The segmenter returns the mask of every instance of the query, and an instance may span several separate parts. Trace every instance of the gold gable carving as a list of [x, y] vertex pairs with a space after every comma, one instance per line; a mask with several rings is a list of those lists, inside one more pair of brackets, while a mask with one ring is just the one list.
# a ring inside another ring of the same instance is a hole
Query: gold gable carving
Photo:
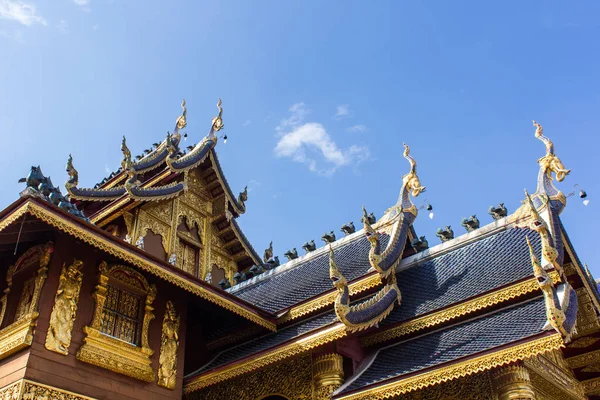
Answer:
[[188, 395], [188, 400], [248, 399], [261, 399], [271, 395], [279, 395], [289, 399], [300, 400], [308, 400], [313, 398], [312, 371], [311, 355], [310, 354], [268, 367], [254, 373], [245, 375], [237, 380], [222, 383]]
[[0, 398], [8, 400], [59, 400], [95, 400], [94, 398], [71, 392], [62, 389], [25, 379], [21, 379], [6, 386], [0, 389]]
[[162, 329], [161, 346], [159, 359], [158, 378], [158, 385], [170, 389], [174, 389], [176, 384], [177, 362], [177, 355], [179, 344], [179, 336], [180, 316], [177, 315], [175, 307], [171, 301], [167, 301], [166, 306]]

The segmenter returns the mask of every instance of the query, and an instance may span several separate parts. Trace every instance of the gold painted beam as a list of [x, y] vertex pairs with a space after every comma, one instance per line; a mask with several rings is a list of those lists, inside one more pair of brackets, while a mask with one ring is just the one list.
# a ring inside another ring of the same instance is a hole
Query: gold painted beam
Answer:
[[358, 392], [336, 397], [339, 400], [377, 400], [390, 398], [427, 387], [488, 370], [546, 352], [564, 347], [564, 343], [560, 334], [555, 333], [533, 339], [524, 343], [516, 344], [510, 347], [494, 351], [484, 355], [473, 357], [463, 361], [454, 362], [449, 365], [441, 366], [429, 371], [404, 378], [400, 377], [392, 382], [381, 384], [375, 387], [371, 387]]
[[566, 361], [570, 368], [574, 369], [586, 367], [592, 364], [600, 363], [600, 350], [596, 350], [590, 352], [579, 355], [572, 357], [567, 358]]
[[[468, 314], [503, 302], [526, 294], [540, 290], [539, 284], [536, 278], [532, 278], [509, 286], [503, 289], [475, 297], [471, 299], [440, 311], [404, 322], [392, 328], [372, 334], [361, 339], [362, 346], [369, 346], [416, 332]], [[549, 274], [554, 283], [558, 282], [560, 279], [558, 272], [552, 270]]]
[[339, 339], [346, 336], [346, 326], [340, 323], [336, 323], [326, 328], [297, 338], [290, 343], [281, 345], [261, 354], [248, 357], [237, 362], [234, 362], [223, 367], [189, 379], [184, 385], [184, 393], [188, 394], [206, 387], [264, 367], [268, 365], [307, 351], [322, 345]]
[[600, 395], [600, 378], [595, 378], [588, 380], [582, 381], [582, 384], [584, 388], [586, 395]]
[[39, 205], [35, 199], [31, 198], [26, 200], [23, 204], [4, 217], [0, 222], [0, 232], [26, 213], [30, 214], [48, 224], [76, 238], [158, 277], [206, 300], [222, 307], [270, 330], [276, 331], [276, 324], [249, 307], [245, 307], [234, 300], [226, 297], [227, 295], [219, 293], [217, 289], [194, 282], [171, 271], [165, 266], [139, 254], [135, 250], [129, 249], [129, 245], [115, 243], [121, 239], [113, 238], [109, 239], [101, 233], [92, 231], [97, 227], [87, 228], [83, 226], [85, 222], [76, 223], [69, 217], [64, 216], [58, 211], [50, 209], [50, 205], [45, 206]]

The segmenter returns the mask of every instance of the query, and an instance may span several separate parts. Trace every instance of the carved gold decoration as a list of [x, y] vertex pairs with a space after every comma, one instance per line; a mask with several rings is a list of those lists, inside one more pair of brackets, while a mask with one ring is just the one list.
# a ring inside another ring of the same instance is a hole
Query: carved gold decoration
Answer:
[[[526, 294], [540, 290], [538, 282], [534, 277], [525, 281], [514, 284], [500, 290], [479, 296], [437, 312], [410, 320], [402, 323], [392, 328], [361, 338], [361, 343], [365, 346], [370, 346], [409, 334], [468, 314], [509, 300]], [[558, 282], [560, 279], [558, 272], [552, 270], [549, 274], [553, 282]]]
[[[121, 265], [108, 266], [104, 261], [99, 265], [99, 282], [94, 293], [96, 304], [92, 319], [91, 325], [83, 328], [85, 334], [84, 343], [76, 354], [79, 360], [128, 376], [147, 382], [154, 381], [155, 375], [151, 365], [150, 357], [154, 352], [149, 348], [148, 331], [150, 322], [154, 317], [152, 303], [156, 296], [156, 288], [148, 284], [143, 276], [131, 268]], [[101, 332], [108, 285], [112, 278], [127, 286], [143, 290], [146, 294], [144, 314], [141, 333], [141, 347], [109, 336]]]
[[71, 340], [73, 324], [76, 316], [77, 306], [82, 280], [82, 274], [81, 269], [83, 262], [79, 260], [74, 260], [72, 264], [67, 267], [64, 263], [59, 280], [59, 285], [56, 293], [45, 344], [46, 349], [65, 355], [67, 355]]
[[71, 392], [47, 385], [25, 379], [21, 379], [0, 389], [0, 398], [4, 400], [87, 400], [95, 400], [94, 398]]
[[424, 388], [418, 391], [405, 394], [400, 398], [403, 400], [473, 400], [496, 399], [492, 386], [488, 370], [480, 373], [438, 384], [434, 386]]
[[35, 277], [31, 277], [25, 281], [22, 290], [21, 288], [20, 296], [15, 314], [15, 320], [19, 320], [29, 313], [29, 310], [34, 293], [35, 281]]
[[[569, 366], [569, 367], [573, 369], [586, 367], [590, 365], [596, 364], [600, 364], [600, 350], [596, 350], [590, 352], [568, 358], [565, 360]], [[584, 338], [577, 340], [580, 341], [589, 338]], [[568, 346], [573, 348], [572, 344], [577, 342], [577, 341]], [[593, 339], [598, 339], [597, 337]]]
[[31, 345], [33, 338], [33, 332], [37, 322], [38, 312], [25, 315], [23, 318], [0, 330], [0, 359], [3, 359]]
[[0, 330], [0, 359], [6, 358], [20, 350], [31, 345], [33, 338], [33, 332], [37, 323], [38, 314], [38, 305], [42, 288], [45, 282], [47, 275], [47, 268], [54, 249], [53, 242], [32, 247], [25, 252], [7, 271], [7, 282], [8, 286], [2, 301], [2, 317], [4, 317], [5, 309], [12, 282], [14, 275], [27, 268], [33, 265], [39, 265], [36, 275], [28, 280], [31, 290], [22, 290], [22, 294], [27, 293], [27, 297], [20, 296], [15, 322]]
[[158, 373], [158, 380], [157, 384], [170, 389], [174, 389], [176, 384], [177, 362], [177, 355], [179, 343], [179, 332], [180, 318], [177, 314], [173, 302], [169, 301], [166, 304], [166, 309], [163, 321]]
[[149, 213], [143, 210], [141, 210], [138, 217], [137, 239], [142, 238], [147, 234], [148, 230], [152, 231], [155, 235], [160, 235], [164, 252], [170, 255], [170, 245], [169, 247], [171, 230], [170, 222], [165, 222], [156, 216]]
[[373, 400], [384, 399], [396, 396], [422, 388], [477, 373], [550, 351], [563, 347], [564, 343], [560, 334], [556, 333], [535, 339], [484, 355], [432, 370], [424, 373], [366, 389], [356, 393], [339, 397], [339, 399], [364, 399]]
[[313, 378], [315, 395], [313, 400], [325, 400], [330, 399], [333, 392], [341, 386], [344, 382], [343, 359], [341, 355], [333, 353], [322, 355], [314, 359], [313, 366]]
[[23, 380], [20, 380], [0, 388], [0, 398], [4, 400], [20, 400], [23, 386]]
[[297, 355], [322, 345], [339, 339], [346, 336], [346, 330], [344, 325], [340, 323], [336, 323], [326, 328], [310, 334], [300, 337], [288, 344], [264, 352], [251, 358], [232, 363], [217, 370], [206, 373], [189, 379], [184, 386], [184, 393], [190, 393], [206, 387], [261, 368], [284, 359]]
[[600, 331], [600, 324], [590, 295], [585, 287], [576, 289], [578, 300], [578, 311], [576, 327], [577, 327], [577, 332], [574, 336], [575, 338], [585, 336], [595, 332]]
[[[298, 318], [325, 307], [333, 304], [337, 295], [336, 290], [332, 290], [313, 299], [299, 305], [292, 307], [278, 318], [278, 323], [282, 324]], [[373, 273], [353, 282], [348, 285], [350, 295], [352, 296], [376, 287], [381, 284], [381, 279], [380, 275], [376, 273]]]
[[[524, 365], [532, 372], [531, 377], [536, 391], [541, 387], [558, 399], [569, 399], [584, 400], [586, 399], [583, 387], [580, 382], [576, 380], [572, 372], [563, 358], [561, 351], [557, 350], [556, 351], [540, 354], [534, 357], [524, 360]], [[554, 385], [554, 389], [549, 387]], [[556, 397], [559, 393], [563, 394]]]
[[216, 290], [208, 286], [198, 284], [167, 270], [163, 265], [154, 262], [122, 245], [115, 240], [111, 240], [89, 229], [82, 227], [83, 223], [76, 223], [52, 210], [46, 208], [36, 203], [34, 199], [29, 199], [24, 203], [6, 216], [0, 222], [0, 232], [27, 213], [60, 230], [113, 256], [133, 265], [183, 289], [273, 331], [276, 327], [275, 323], [259, 314], [256, 310], [241, 305], [233, 300], [225, 298]]
[[600, 378], [593, 378], [595, 379], [586, 380], [581, 382], [584, 388], [586, 395], [590, 396], [593, 395], [600, 395]]
[[535, 400], [536, 396], [532, 386], [528, 370], [521, 365], [510, 365], [495, 370], [491, 373], [494, 388], [499, 400]]
[[308, 400], [313, 398], [311, 356], [307, 354], [260, 370], [242, 377], [233, 381], [223, 382], [214, 386], [189, 394], [187, 398], [191, 400], [250, 399], [263, 399], [271, 395], [279, 395], [291, 400]]

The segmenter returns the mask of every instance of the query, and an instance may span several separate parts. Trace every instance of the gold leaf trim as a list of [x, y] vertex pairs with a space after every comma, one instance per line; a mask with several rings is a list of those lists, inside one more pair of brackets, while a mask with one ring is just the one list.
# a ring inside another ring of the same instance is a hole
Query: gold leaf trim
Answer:
[[[327, 293], [305, 303], [291, 308], [278, 319], [278, 325], [293, 320], [330, 305], [334, 304], [337, 294], [336, 290], [332, 289], [330, 293]], [[381, 284], [381, 278], [379, 274], [373, 274], [352, 283], [349, 286], [350, 295], [354, 295], [368, 290]]]
[[[503, 302], [518, 297], [522, 295], [540, 290], [538, 282], [534, 277], [525, 281], [511, 285], [501, 290], [479, 296], [472, 299], [443, 310], [402, 323], [396, 327], [367, 336], [361, 339], [362, 346], [369, 346], [406, 335], [430, 327]], [[554, 271], [548, 274], [554, 282], [558, 282], [560, 279], [558, 272]]]
[[564, 347], [564, 343], [560, 334], [554, 334], [536, 339], [501, 350], [443, 367], [434, 370], [358, 392], [337, 399], [354, 400], [362, 399], [375, 400], [391, 398], [405, 393], [470, 375], [550, 351]]
[[184, 393], [190, 393], [225, 380], [250, 372], [276, 362], [304, 352], [322, 345], [339, 339], [346, 336], [346, 328], [342, 323], [337, 323], [330, 327], [307, 336], [296, 339], [291, 343], [271, 350], [247, 360], [225, 366], [224, 369], [213, 371], [193, 378], [184, 385]]
[[160, 278], [243, 317], [272, 331], [276, 331], [276, 324], [260, 316], [257, 312], [249, 310], [224, 297], [173, 273], [158, 265], [127, 249], [120, 247], [103, 237], [78, 226], [64, 217], [42, 207], [32, 201], [28, 201], [8, 216], [0, 224], [0, 231], [10, 224], [5, 221], [9, 220], [13, 222], [26, 212], [64, 232], [102, 250]]
[[584, 388], [586, 395], [596, 395], [600, 394], [600, 378], [596, 378], [588, 380], [582, 381], [583, 388]]
[[0, 359], [3, 359], [31, 345], [33, 338], [33, 332], [37, 323], [38, 312], [34, 312], [24, 316], [24, 317], [1, 330], [0, 333]]
[[591, 352], [586, 353], [565, 359], [570, 368], [574, 369], [579, 368], [585, 367], [592, 364], [600, 363], [600, 350], [596, 350]]

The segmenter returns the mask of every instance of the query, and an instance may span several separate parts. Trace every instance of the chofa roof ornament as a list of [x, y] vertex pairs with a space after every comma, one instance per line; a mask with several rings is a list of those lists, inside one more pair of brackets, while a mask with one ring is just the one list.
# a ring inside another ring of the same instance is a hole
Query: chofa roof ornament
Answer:
[[554, 145], [550, 138], [544, 136], [542, 125], [533, 120], [533, 124], [536, 128], [535, 137], [544, 143], [546, 150], [546, 154], [537, 161], [540, 167], [538, 175], [537, 186], [536, 192], [533, 196], [535, 206], [539, 208], [543, 202], [543, 197], [547, 196], [556, 212], [560, 213], [566, 204], [566, 198], [564, 194], [554, 186], [552, 174], [554, 173], [557, 181], [561, 183], [570, 172], [570, 170], [565, 168], [562, 162], [555, 153]]
[[381, 224], [393, 223], [390, 239], [386, 248], [382, 251], [378, 233], [372, 226], [374, 222], [363, 205], [363, 220], [365, 233], [371, 245], [369, 252], [369, 261], [372, 268], [379, 272], [381, 281], [385, 283], [383, 288], [368, 300], [356, 305], [350, 305], [350, 300], [347, 281], [335, 262], [333, 247], [329, 243], [330, 251], [330, 277], [333, 285], [338, 291], [335, 303], [335, 311], [340, 321], [344, 323], [348, 331], [356, 331], [369, 328], [378, 324], [392, 311], [396, 302], [401, 303], [401, 294], [396, 282], [395, 268], [402, 258], [410, 227], [417, 216], [418, 210], [411, 200], [410, 195], [416, 197], [426, 189], [422, 186], [416, 172], [416, 162], [410, 155], [410, 147], [404, 143], [404, 157], [408, 160], [410, 167], [409, 173], [403, 176], [401, 192], [397, 204], [387, 211]]

